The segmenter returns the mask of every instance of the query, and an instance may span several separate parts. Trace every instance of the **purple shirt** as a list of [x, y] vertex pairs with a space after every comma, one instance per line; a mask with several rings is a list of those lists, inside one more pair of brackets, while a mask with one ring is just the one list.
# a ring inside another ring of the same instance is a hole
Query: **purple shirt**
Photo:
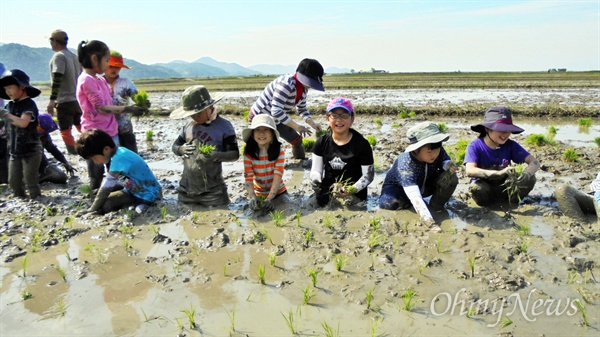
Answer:
[[464, 163], [475, 163], [478, 168], [492, 170], [500, 170], [508, 166], [513, 162], [518, 164], [523, 163], [530, 153], [523, 148], [520, 144], [510, 139], [506, 143], [499, 146], [498, 149], [492, 149], [486, 145], [483, 138], [477, 138], [470, 143], [467, 147], [465, 156]]
[[116, 119], [113, 114], [100, 113], [96, 109], [97, 106], [113, 106], [113, 101], [108, 84], [102, 76], [92, 76], [83, 71], [78, 79], [77, 88], [77, 99], [83, 112], [81, 125], [84, 132], [93, 128], [105, 131], [112, 137], [118, 135], [118, 127]]

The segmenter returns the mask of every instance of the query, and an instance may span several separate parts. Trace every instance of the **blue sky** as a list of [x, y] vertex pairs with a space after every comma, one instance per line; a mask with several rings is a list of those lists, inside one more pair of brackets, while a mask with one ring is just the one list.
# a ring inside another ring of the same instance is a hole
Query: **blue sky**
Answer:
[[193, 61], [205, 55], [224, 62], [234, 62], [244, 66], [263, 64], [295, 65], [304, 57], [316, 58], [326, 67], [334, 66], [362, 70], [374, 68], [397, 72], [434, 71], [534, 71], [565, 67], [570, 70], [600, 70], [600, 0], [588, 1], [569, 0], [565, 1], [357, 1], [310, 1], [226, 1], [179, 0], [147, 1], [96, 1], [0, 0], [0, 43], [16, 42], [33, 47], [49, 46], [46, 38], [53, 29], [60, 28], [69, 33], [71, 49], [84, 39], [102, 40], [128, 58], [147, 64], [178, 60]]

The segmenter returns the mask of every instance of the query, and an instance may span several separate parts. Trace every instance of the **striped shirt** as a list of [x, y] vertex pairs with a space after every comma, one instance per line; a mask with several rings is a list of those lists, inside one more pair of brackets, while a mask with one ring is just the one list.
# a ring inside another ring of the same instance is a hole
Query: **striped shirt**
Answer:
[[[282, 176], [284, 172], [284, 163], [285, 153], [282, 149], [276, 161], [268, 161], [268, 155], [260, 155], [259, 159], [255, 159], [248, 154], [244, 154], [244, 170], [245, 182], [249, 183], [253, 182], [254, 184], [255, 194], [267, 197], [270, 192], [275, 175]], [[278, 195], [286, 191], [286, 188], [282, 180], [277, 192]]]
[[299, 115], [306, 119], [312, 117], [307, 109], [306, 100], [308, 89], [305, 88], [301, 97], [296, 104], [296, 80], [293, 74], [289, 75], [283, 75], [277, 78], [267, 85], [259, 97], [253, 105], [250, 111], [250, 121], [255, 115], [262, 114], [269, 114], [274, 118], [277, 124], [287, 124], [293, 120], [286, 113], [291, 111], [295, 105]]

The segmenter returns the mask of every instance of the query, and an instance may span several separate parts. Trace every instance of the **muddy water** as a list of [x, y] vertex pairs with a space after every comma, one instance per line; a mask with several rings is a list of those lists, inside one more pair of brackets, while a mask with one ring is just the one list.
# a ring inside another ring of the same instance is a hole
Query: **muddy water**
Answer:
[[[246, 211], [241, 161], [223, 165], [231, 202], [227, 207], [208, 209], [178, 204], [175, 191], [182, 168], [179, 160], [169, 150], [182, 122], [159, 118], [134, 121], [140, 151], [162, 183], [166, 197], [159, 205], [132, 219], [124, 210], [100, 217], [82, 217], [65, 226], [65, 217], [72, 215], [80, 202], [90, 204], [78, 190], [87, 181], [85, 163], [72, 155], [67, 158], [78, 168], [79, 177], [70, 180], [67, 186], [43, 185], [43, 202], [14, 201], [5, 187], [0, 187], [1, 214], [0, 335], [67, 335], [140, 336], [207, 335], [292, 336], [284, 316], [293, 317], [296, 331], [302, 335], [324, 335], [325, 322], [342, 336], [499, 335], [593, 336], [599, 333], [600, 292], [597, 281], [600, 246], [598, 224], [577, 224], [561, 215], [552, 194], [554, 187], [565, 182], [583, 189], [596, 174], [600, 163], [597, 147], [590, 142], [600, 134], [597, 124], [583, 131], [567, 120], [515, 120], [527, 132], [514, 138], [521, 142], [530, 133], [544, 133], [549, 125], [557, 126], [557, 148], [531, 148], [531, 152], [543, 162], [535, 189], [520, 205], [502, 205], [492, 209], [478, 207], [467, 197], [468, 179], [460, 172], [460, 184], [445, 212], [433, 214], [445, 232], [431, 234], [412, 211], [384, 211], [376, 206], [385, 172], [404, 147], [403, 133], [416, 121], [384, 117], [382, 126], [359, 116], [354, 126], [364, 134], [374, 134], [379, 141], [374, 151], [379, 168], [374, 182], [369, 186], [368, 206], [364, 209], [349, 209], [339, 206], [318, 210], [312, 207], [307, 165], [289, 159], [284, 177], [292, 202], [283, 208], [285, 216], [281, 228], [269, 216], [255, 217]], [[479, 121], [470, 119], [440, 118], [449, 128], [450, 146], [459, 139], [473, 139], [468, 126]], [[560, 160], [562, 150], [573, 146], [581, 155], [580, 162], [572, 164]], [[584, 327], [582, 311], [573, 309], [575, 298], [584, 302], [589, 326]], [[230, 117], [239, 135], [245, 123], [240, 119]], [[527, 224], [532, 232], [525, 236], [514, 228]], [[154, 130], [153, 142], [145, 142], [145, 131]], [[57, 244], [35, 244], [55, 236]], [[310, 269], [317, 272], [316, 287], [308, 274]], [[63, 148], [59, 134], [52, 134], [55, 143]], [[259, 268], [264, 265], [264, 284], [260, 283]], [[337, 270], [335, 257], [340, 257], [344, 264]], [[50, 216], [44, 206], [55, 209], [57, 214]]]

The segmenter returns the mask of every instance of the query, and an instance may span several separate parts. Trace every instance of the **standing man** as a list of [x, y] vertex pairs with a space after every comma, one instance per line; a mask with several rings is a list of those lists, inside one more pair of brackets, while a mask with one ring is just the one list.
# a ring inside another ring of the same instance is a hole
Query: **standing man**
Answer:
[[52, 50], [55, 52], [49, 64], [51, 76], [51, 91], [50, 100], [47, 107], [48, 113], [53, 116], [56, 108], [59, 128], [68, 153], [76, 155], [75, 145], [75, 141], [71, 131], [73, 125], [81, 133], [81, 121], [82, 111], [76, 97], [76, 82], [78, 77], [81, 72], [81, 66], [79, 62], [78, 57], [67, 48], [68, 37], [66, 32], [58, 29], [51, 33], [49, 40]]

